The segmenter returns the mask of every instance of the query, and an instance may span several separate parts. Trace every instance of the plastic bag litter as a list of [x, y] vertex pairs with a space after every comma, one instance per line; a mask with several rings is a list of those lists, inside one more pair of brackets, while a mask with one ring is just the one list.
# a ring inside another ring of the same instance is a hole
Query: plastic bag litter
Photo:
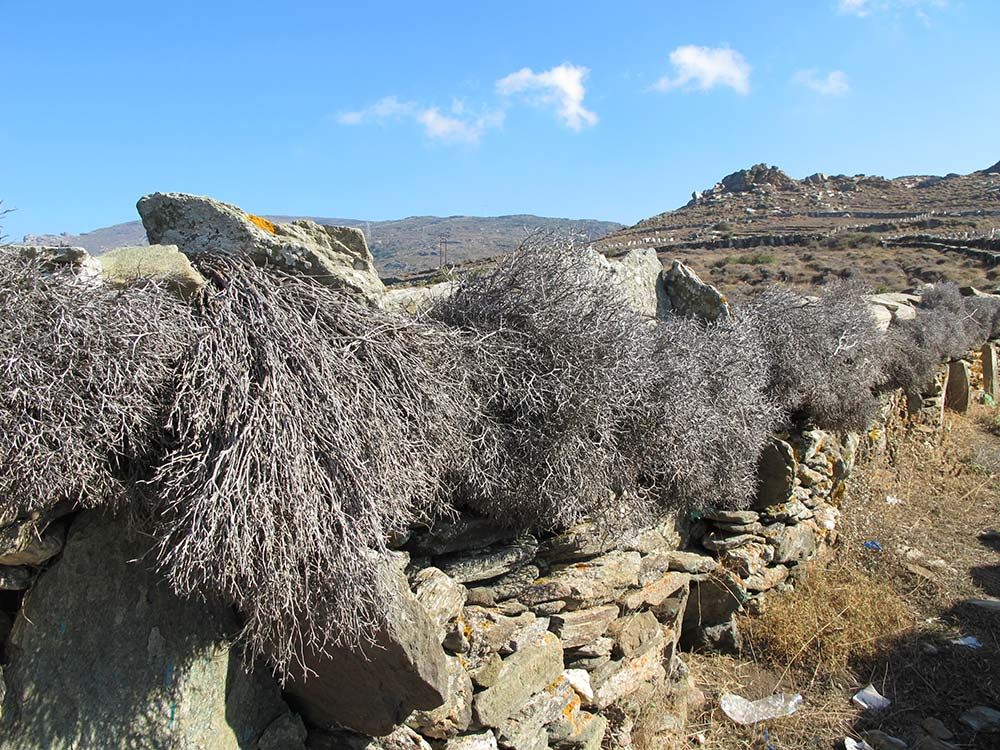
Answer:
[[845, 737], [844, 741], [845, 749], [848, 750], [875, 750], [865, 740], [856, 740], [850, 737]]
[[983, 646], [982, 642], [975, 636], [965, 636], [952, 640], [950, 643], [974, 649], [978, 649]]
[[902, 499], [896, 496], [892, 495], [887, 495], [885, 501], [887, 505], [898, 505], [903, 503]]
[[790, 716], [800, 708], [803, 702], [801, 694], [776, 694], [754, 701], [750, 701], [738, 695], [727, 693], [720, 698], [720, 706], [725, 714], [736, 723], [743, 725], [748, 725], [767, 720]]
[[874, 540], [870, 540], [863, 543], [864, 548], [870, 551], [877, 552], [881, 552], [883, 548], [880, 542]]
[[875, 710], [883, 710], [891, 705], [891, 701], [883, 696], [874, 688], [871, 683], [853, 696], [852, 700], [855, 704], [864, 709]]

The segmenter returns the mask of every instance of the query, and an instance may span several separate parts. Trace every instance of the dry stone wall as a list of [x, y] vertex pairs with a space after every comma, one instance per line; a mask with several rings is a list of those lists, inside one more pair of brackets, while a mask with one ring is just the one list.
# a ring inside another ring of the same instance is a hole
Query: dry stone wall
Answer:
[[[265, 667], [243, 665], [231, 644], [239, 629], [236, 615], [226, 607], [175, 599], [144, 562], [147, 550], [118, 520], [89, 512], [73, 515], [64, 507], [40, 516], [0, 519], [0, 642], [4, 643], [0, 687], [0, 750], [90, 746], [176, 748], [434, 750], [588, 750], [631, 747], [634, 723], [650, 703], [660, 706], [656, 730], [665, 738], [682, 733], [688, 703], [699, 700], [682, 657], [686, 649], [738, 650], [741, 638], [734, 615], [762, 607], [766, 597], [791, 590], [813, 560], [834, 542], [848, 481], [860, 456], [886, 450], [893, 430], [907, 428], [938, 435], [946, 403], [955, 408], [996, 391], [996, 347], [988, 344], [977, 356], [943, 365], [934, 386], [920, 398], [888, 397], [879, 418], [865, 434], [836, 435], [804, 425], [774, 436], [760, 459], [758, 497], [746, 511], [718, 510], [708, 498], [692, 512], [666, 515], [624, 535], [600, 519], [589, 519], [557, 534], [523, 532], [466, 512], [417, 527], [395, 541], [387, 624], [366, 643], [306, 656], [312, 675], [291, 679], [281, 691]], [[672, 312], [713, 320], [729, 315], [726, 299], [680, 263], [663, 272], [653, 250], [637, 250], [618, 263], [594, 254], [581, 258], [603, 268], [650, 319]], [[395, 296], [359, 279], [370, 257], [335, 232], [298, 227], [295, 242], [310, 236], [323, 250], [327, 270], [362, 288], [375, 304], [413, 311], [444, 290], [427, 287]], [[293, 236], [280, 227], [259, 226], [237, 209], [163, 195], [146, 203], [144, 218], [167, 242], [190, 242], [158, 224], [157, 210], [224, 212], [232, 233], [264, 242], [261, 251], [277, 258]], [[913, 297], [881, 294], [870, 301], [884, 327], [914, 316]], [[88, 269], [89, 259], [74, 252], [66, 261]]]

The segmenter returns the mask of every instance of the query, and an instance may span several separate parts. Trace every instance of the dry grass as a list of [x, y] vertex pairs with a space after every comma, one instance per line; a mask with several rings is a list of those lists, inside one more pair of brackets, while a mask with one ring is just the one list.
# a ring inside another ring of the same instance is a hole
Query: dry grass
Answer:
[[892, 640], [905, 634], [915, 623], [912, 611], [889, 585], [867, 575], [850, 561], [821, 569], [814, 569], [793, 596], [776, 597], [759, 618], [746, 618], [743, 624], [748, 646], [757, 659], [812, 677], [841, 677], [850, 673], [852, 669], [868, 665]]
[[[972, 734], [956, 719], [972, 705], [1000, 705], [1000, 623], [995, 616], [964, 603], [969, 599], [1000, 595], [1000, 544], [983, 533], [1000, 526], [1000, 438], [988, 431], [996, 411], [981, 406], [967, 416], [948, 415], [940, 446], [928, 444], [918, 432], [892, 442], [889, 452], [858, 468], [845, 503], [836, 565], [818, 571], [791, 596], [775, 598], [758, 621], [744, 623], [749, 645], [741, 658], [689, 655], [691, 666], [708, 699], [705, 711], [690, 725], [689, 736], [704, 735], [704, 748], [777, 748], [842, 748], [842, 737], [877, 728], [914, 744], [919, 738], [919, 722], [926, 717], [939, 717], [967, 748], [996, 748], [996, 736]], [[735, 726], [718, 708], [718, 697], [728, 690], [753, 699], [779, 691], [803, 693], [804, 707], [791, 718], [750, 727]], [[863, 712], [850, 703], [851, 694], [870, 682], [894, 703], [883, 713]], [[950, 642], [960, 635], [974, 635], [985, 645], [980, 649], [967, 649]], [[881, 543], [882, 552], [867, 551], [862, 544], [870, 539]]]

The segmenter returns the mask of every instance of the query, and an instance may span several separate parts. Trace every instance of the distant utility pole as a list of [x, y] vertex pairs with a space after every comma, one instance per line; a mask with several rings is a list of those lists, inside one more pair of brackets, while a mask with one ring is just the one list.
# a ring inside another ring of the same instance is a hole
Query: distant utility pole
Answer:
[[447, 246], [450, 245], [458, 244], [458, 241], [439, 240], [439, 268], [446, 267], [448, 263], [447, 250]]

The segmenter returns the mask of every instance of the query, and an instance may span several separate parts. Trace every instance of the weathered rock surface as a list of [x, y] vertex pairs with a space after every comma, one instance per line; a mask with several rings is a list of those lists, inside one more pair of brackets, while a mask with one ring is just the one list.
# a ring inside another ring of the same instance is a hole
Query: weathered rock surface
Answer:
[[0, 565], [9, 566], [19, 566], [23, 565], [38, 566], [47, 562], [63, 549], [65, 530], [61, 522], [50, 525], [39, 534], [37, 523], [32, 520], [26, 519], [12, 523], [0, 529]]
[[429, 567], [416, 572], [412, 585], [415, 597], [429, 615], [439, 636], [439, 642], [443, 640], [447, 631], [447, 623], [459, 616], [466, 602], [467, 594], [466, 588], [436, 568]]
[[702, 281], [694, 271], [679, 261], [674, 259], [672, 266], [665, 276], [664, 281], [666, 297], [669, 308], [673, 313], [681, 316], [698, 318], [707, 321], [713, 321], [730, 318], [730, 311], [725, 297], [713, 286]]
[[473, 688], [471, 678], [458, 657], [448, 657], [447, 662], [448, 680], [445, 701], [440, 707], [426, 711], [415, 711], [407, 721], [407, 725], [420, 732], [424, 736], [439, 739], [447, 738], [468, 729], [472, 716], [472, 704]]
[[374, 300], [379, 300], [384, 290], [362, 232], [356, 228], [323, 226], [309, 220], [300, 220], [285, 224], [275, 224], [265, 219], [248, 214], [237, 207], [207, 197], [178, 193], [154, 193], [140, 198], [137, 207], [151, 244], [175, 245], [187, 256], [208, 252], [233, 255], [247, 255], [257, 263], [277, 265], [290, 271], [312, 276], [322, 283], [351, 290]]
[[612, 552], [584, 563], [579, 563], [555, 570], [548, 576], [537, 581], [526, 589], [519, 597], [525, 604], [531, 605], [559, 599], [566, 600], [575, 609], [606, 603], [618, 592], [637, 584], [641, 563], [641, 555], [636, 552]]
[[460, 553], [435, 559], [437, 566], [446, 574], [461, 583], [468, 583], [496, 578], [511, 572], [533, 560], [538, 547], [537, 541], [530, 537], [526, 537], [515, 542], [472, 552]]
[[945, 406], [949, 409], [961, 413], [967, 412], [971, 404], [971, 386], [970, 381], [971, 375], [969, 366], [967, 362], [960, 360], [949, 363], [949, 371], [945, 396]]
[[550, 630], [559, 636], [564, 648], [570, 649], [579, 647], [590, 643], [602, 636], [608, 627], [619, 616], [619, 609], [617, 605], [612, 604], [596, 607], [583, 609], [565, 613], [553, 615], [550, 619]]
[[997, 346], [991, 343], [987, 343], [982, 348], [981, 352], [983, 379], [983, 388], [986, 395], [993, 399], [994, 403], [1000, 403], [1000, 372], [998, 372], [998, 357]]
[[627, 301], [639, 312], [651, 319], [663, 316], [669, 308], [662, 279], [663, 266], [654, 249], [650, 248], [633, 249], [621, 258], [607, 259], [600, 255], [602, 265], [618, 287]]
[[101, 264], [101, 278], [113, 284], [129, 284], [141, 280], [152, 280], [160, 282], [184, 297], [191, 296], [206, 283], [204, 278], [191, 264], [190, 260], [174, 245], [149, 245], [151, 246], [114, 248], [95, 259]]
[[227, 643], [238, 627], [228, 608], [180, 600], [138, 560], [148, 550], [136, 540], [127, 539], [120, 524], [93, 513], [83, 513], [73, 524], [61, 559], [40, 576], [26, 598], [8, 642], [9, 662], [4, 669], [7, 691], [0, 728], [1, 750], [54, 750], [89, 747], [105, 750], [187, 750], [252, 748], [273, 722], [287, 712], [274, 679], [266, 671], [256, 670], [249, 675]]
[[563, 654], [559, 639], [551, 633], [545, 633], [539, 641], [515, 652], [504, 660], [499, 674], [493, 686], [476, 695], [474, 702], [474, 717], [481, 726], [496, 727], [523, 707], [530, 697], [560, 677], [563, 669]]
[[339, 726], [373, 736], [386, 736], [413, 711], [435, 709], [444, 703], [449, 693], [448, 668], [435, 623], [412, 594], [401, 571], [393, 569], [386, 572], [386, 580], [392, 588], [386, 602], [386, 624], [373, 635], [373, 643], [356, 646], [330, 646], [325, 654], [307, 653], [305, 663], [314, 672], [305, 679], [293, 674], [285, 689], [298, 700], [303, 715], [312, 723], [322, 727]]
[[448, 297], [456, 287], [456, 283], [451, 280], [439, 283], [420, 286], [412, 286], [392, 288], [387, 289], [381, 300], [381, 305], [383, 309], [417, 315], [440, 299]]

